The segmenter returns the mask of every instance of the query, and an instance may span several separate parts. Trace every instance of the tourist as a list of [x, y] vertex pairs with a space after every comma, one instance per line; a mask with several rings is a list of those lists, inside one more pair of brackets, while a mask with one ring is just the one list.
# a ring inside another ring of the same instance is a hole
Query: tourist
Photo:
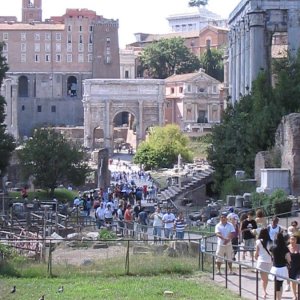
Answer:
[[174, 222], [174, 229], [176, 233], [176, 239], [184, 240], [184, 233], [186, 225], [186, 222], [184, 218], [183, 212], [180, 211], [178, 214], [178, 215]]
[[[217, 268], [217, 275], [221, 275], [221, 265], [223, 261], [224, 257], [225, 257], [230, 260], [232, 259], [233, 251], [231, 240], [235, 232], [235, 230], [232, 224], [228, 222], [227, 217], [227, 213], [223, 212], [220, 217], [220, 222], [216, 225], [215, 229], [215, 233], [218, 239], [217, 240], [216, 260]], [[229, 270], [229, 274], [234, 274], [232, 270], [232, 262], [230, 261], [228, 262]]]
[[260, 270], [260, 274], [262, 282], [263, 293], [263, 297], [265, 300], [267, 296], [268, 274], [271, 270], [272, 264], [272, 256], [268, 248], [271, 241], [268, 230], [267, 228], [262, 228], [259, 233], [258, 238], [256, 241], [255, 256], [256, 261], [257, 259], [257, 263], [256, 267]]
[[145, 212], [145, 207], [142, 207], [141, 210], [138, 215], [138, 222], [141, 228], [142, 236], [142, 238], [144, 241], [147, 240], [148, 222], [148, 215], [146, 211]]
[[[297, 243], [297, 238], [298, 237], [291, 235], [289, 239], [289, 243], [288, 248], [290, 252], [291, 260], [289, 271], [289, 278], [290, 278], [294, 280], [299, 280], [300, 278], [300, 248], [298, 244]], [[295, 300], [297, 299], [297, 287], [298, 285], [294, 282], [292, 282], [292, 286], [293, 298]]]
[[172, 213], [170, 208], [167, 208], [167, 212], [163, 215], [164, 233], [164, 235], [166, 239], [173, 238], [173, 232], [172, 234], [173, 228], [173, 227], [175, 219], [175, 215]]
[[228, 222], [230, 222], [233, 226], [235, 230], [235, 231], [233, 234], [231, 242], [233, 247], [233, 256], [232, 258], [235, 262], [236, 258], [236, 255], [238, 251], [239, 247], [240, 226], [240, 225], [238, 221], [240, 221], [239, 220], [238, 216], [234, 213], [233, 214], [229, 213], [227, 217]]
[[157, 206], [155, 211], [150, 217], [152, 220], [153, 218], [153, 228], [154, 244], [155, 242], [156, 244], [157, 240], [161, 241], [161, 234], [163, 223], [163, 215], [159, 206]]
[[273, 244], [275, 244], [275, 241], [278, 233], [282, 232], [283, 230], [279, 224], [279, 218], [277, 216], [273, 216], [272, 221], [272, 223], [267, 226], [271, 240], [272, 240]]
[[275, 275], [275, 282], [276, 298], [277, 300], [281, 300], [282, 298], [282, 288], [283, 282], [289, 275], [287, 266], [289, 265], [291, 261], [291, 257], [290, 252], [287, 246], [286, 245], [282, 232], [278, 232], [276, 236], [275, 243], [275, 245], [271, 247], [271, 251], [273, 258], [273, 265], [270, 272], [274, 277]]
[[254, 212], [250, 211], [247, 214], [247, 219], [244, 220], [241, 225], [241, 231], [243, 239], [244, 245], [243, 259], [245, 260], [246, 256], [246, 252], [249, 251], [250, 255], [250, 256], [253, 260], [253, 254], [255, 243], [255, 229], [257, 229], [257, 225], [255, 220], [253, 218], [253, 213]]
[[125, 230], [125, 235], [129, 235], [133, 236], [134, 235], [133, 228], [133, 215], [132, 208], [130, 204], [128, 204], [125, 211], [124, 216], [125, 226], [126, 232]]
[[113, 218], [113, 212], [112, 208], [110, 204], [108, 204], [105, 209], [104, 214], [105, 222], [106, 226], [110, 228], [112, 224]]
[[99, 229], [104, 226], [105, 222], [104, 212], [105, 212], [104, 204], [105, 203], [101, 202], [99, 207], [97, 209], [95, 214], [96, 216], [96, 221], [98, 228]]
[[123, 208], [122, 204], [119, 204], [119, 205], [116, 216], [117, 216], [118, 226], [118, 230], [122, 237], [124, 236], [124, 221]]
[[265, 217], [264, 213], [262, 209], [257, 209], [256, 213], [256, 217], [255, 220], [257, 225], [256, 234], [258, 237], [260, 232], [260, 231], [262, 228], [266, 228], [267, 226], [267, 221]]

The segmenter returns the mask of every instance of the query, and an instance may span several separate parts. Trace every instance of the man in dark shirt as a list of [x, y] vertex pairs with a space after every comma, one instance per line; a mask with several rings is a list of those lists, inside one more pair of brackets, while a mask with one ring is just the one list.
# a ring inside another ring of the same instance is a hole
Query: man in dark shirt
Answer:
[[257, 229], [257, 224], [255, 220], [253, 218], [254, 215], [252, 211], [249, 211], [247, 215], [247, 219], [244, 220], [241, 225], [241, 230], [243, 238], [244, 243], [244, 247], [243, 258], [245, 260], [246, 253], [248, 250], [252, 259], [253, 259], [254, 248], [255, 244], [255, 229]]

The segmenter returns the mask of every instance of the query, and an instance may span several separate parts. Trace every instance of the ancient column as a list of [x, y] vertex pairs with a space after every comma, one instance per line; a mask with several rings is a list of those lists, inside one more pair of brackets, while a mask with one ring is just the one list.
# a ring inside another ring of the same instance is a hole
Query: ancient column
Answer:
[[143, 122], [143, 101], [141, 100], [138, 101], [139, 107], [139, 115], [138, 124], [139, 122], [138, 126], [136, 134], [137, 134], [137, 148], [138, 146], [143, 139], [143, 133], [144, 135], [143, 130], [144, 129]]
[[235, 43], [236, 47], [235, 66], [235, 78], [236, 76], [235, 85], [235, 97], [236, 101], [238, 101], [240, 97], [240, 88], [241, 64], [241, 36], [240, 23], [238, 23], [236, 27], [236, 34]]
[[252, 87], [252, 81], [256, 79], [260, 71], [266, 70], [267, 64], [267, 52], [265, 42], [266, 41], [265, 20], [264, 21], [265, 11], [254, 11], [249, 13], [250, 23], [250, 81], [250, 90]]
[[239, 93], [242, 95], [246, 94], [245, 93], [245, 24], [243, 19], [240, 23], [240, 88]]
[[249, 90], [251, 84], [250, 81], [250, 39], [250, 34], [249, 19], [248, 17], [244, 19], [245, 23], [245, 28], [244, 32], [245, 48], [244, 54], [245, 62], [244, 71], [245, 73], [244, 78], [245, 92], [246, 94], [248, 89]]
[[103, 111], [104, 115], [103, 116], [104, 124], [103, 128], [104, 132], [104, 147], [110, 149], [112, 148], [111, 142], [113, 138], [112, 136], [110, 124], [110, 100], [106, 100], [105, 103], [105, 108]]
[[235, 56], [236, 58], [235, 39], [235, 28], [232, 28], [230, 32], [231, 32], [230, 39], [230, 50], [229, 55], [230, 59], [230, 81], [231, 85], [230, 86], [230, 91], [231, 101], [233, 104], [236, 100], [236, 87], [235, 89], [236, 83], [236, 79], [235, 72], [236, 66], [235, 68], [236, 63]]
[[300, 46], [300, 28], [299, 30], [300, 24], [299, 16], [300, 14], [300, 10], [298, 9], [292, 9], [288, 10], [288, 46], [289, 54], [290, 54], [295, 57], [297, 56], [297, 52]]

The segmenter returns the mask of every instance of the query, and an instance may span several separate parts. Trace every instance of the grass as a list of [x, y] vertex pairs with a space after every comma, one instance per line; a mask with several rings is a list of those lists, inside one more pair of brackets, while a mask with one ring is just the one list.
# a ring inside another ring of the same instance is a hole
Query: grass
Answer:
[[[150, 277], [138, 276], [117, 276], [105, 277], [97, 276], [93, 279], [82, 276], [66, 278], [42, 279], [37, 278], [33, 279], [24, 278], [20, 279], [12, 278], [0, 278], [0, 291], [1, 289], [0, 299], [11, 300], [9, 299], [20, 300], [31, 300], [38, 299], [44, 294], [46, 299], [82, 300], [103, 299], [128, 299], [132, 300], [149, 299], [157, 300], [166, 298], [163, 292], [167, 290], [173, 292], [172, 299], [201, 299], [214, 299], [225, 300], [236, 299], [240, 298], [229, 291], [215, 285], [208, 283], [205, 275], [200, 273], [193, 276], [167, 275], [154, 276]], [[9, 294], [13, 285], [16, 285], [17, 292], [13, 294]], [[63, 293], [56, 292], [61, 285], [65, 288]]]

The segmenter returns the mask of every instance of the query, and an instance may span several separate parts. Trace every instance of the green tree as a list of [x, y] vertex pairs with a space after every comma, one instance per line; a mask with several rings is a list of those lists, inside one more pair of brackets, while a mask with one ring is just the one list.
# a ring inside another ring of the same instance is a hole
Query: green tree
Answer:
[[149, 136], [146, 141], [142, 142], [138, 148], [137, 152], [134, 158], [134, 162], [139, 164], [143, 164], [146, 169], [166, 167], [170, 167], [178, 161], [179, 153], [184, 161], [191, 161], [192, 157], [192, 154], [188, 146], [188, 138], [181, 133], [180, 128], [176, 125], [168, 125], [164, 127], [155, 127], [150, 131]]
[[223, 56], [224, 54], [222, 50], [208, 48], [206, 52], [202, 55], [200, 57], [200, 62], [201, 66], [205, 69], [206, 73], [216, 79], [222, 82], [224, 81], [224, 71]]
[[144, 49], [142, 53], [140, 58], [143, 70], [146, 71], [151, 78], [164, 79], [174, 74], [181, 74], [194, 72], [194, 71], [199, 69], [200, 65], [200, 61], [184, 44], [184, 39], [180, 37], [177, 37], [169, 39], [162, 39], [153, 43]]
[[240, 101], [233, 106], [229, 105], [224, 114], [222, 124], [217, 125], [213, 128], [212, 135], [212, 146], [209, 150], [208, 159], [215, 169], [215, 178], [216, 190], [220, 192], [223, 182], [234, 175], [235, 170], [240, 169], [244, 170], [249, 177], [253, 177], [255, 154], [260, 151], [272, 150], [275, 142], [275, 133], [280, 122], [283, 116], [290, 113], [299, 111], [300, 107], [299, 99], [300, 93], [300, 61], [299, 56], [294, 59], [289, 58], [276, 63], [273, 69], [273, 74], [276, 79], [276, 83], [274, 87], [270, 83], [270, 75], [266, 72], [261, 72], [253, 83], [252, 91], [248, 95], [241, 97]]
[[22, 172], [27, 179], [31, 174], [34, 178], [34, 184], [43, 189], [50, 190], [50, 194], [53, 195], [55, 189], [59, 183], [70, 182], [76, 186], [83, 184], [87, 175], [90, 171], [85, 161], [84, 163], [84, 153], [78, 146], [67, 141], [63, 136], [63, 135], [51, 129], [36, 129], [32, 138], [33, 139], [29, 139], [24, 146], [18, 153], [20, 159]]
[[[4, 124], [5, 118], [5, 108], [6, 102], [3, 96], [0, 96], [0, 176], [1, 176], [6, 172], [7, 166], [8, 168], [10, 158], [12, 153], [15, 148], [15, 143], [14, 139], [11, 135], [6, 132], [6, 125]], [[0, 43], [0, 86], [2, 86], [4, 77], [5, 77], [5, 74], [8, 70], [9, 69], [5, 58], [2, 54], [3, 48], [3, 43]]]

